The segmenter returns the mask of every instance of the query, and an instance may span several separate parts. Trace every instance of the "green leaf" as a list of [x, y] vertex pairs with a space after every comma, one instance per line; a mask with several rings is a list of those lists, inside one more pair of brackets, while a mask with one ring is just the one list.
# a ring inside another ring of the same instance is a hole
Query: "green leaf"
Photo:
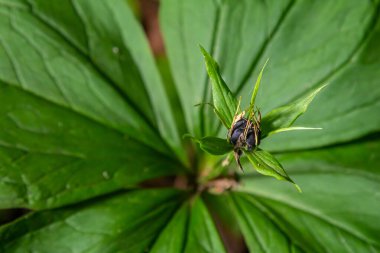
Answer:
[[[295, 179], [302, 184], [305, 194], [297, 194], [289, 185], [248, 173], [241, 176], [241, 184], [229, 199], [229, 205], [235, 212], [237, 222], [251, 251], [270, 251], [278, 246], [279, 252], [380, 252], [379, 235], [380, 144], [378, 135], [369, 136], [375, 141], [351, 142], [380, 130], [379, 48], [380, 38], [379, 1], [274, 1], [244, 0], [240, 1], [200, 0], [186, 1], [162, 0], [161, 24], [173, 74], [189, 132], [195, 136], [214, 136], [221, 128], [210, 107], [196, 107], [192, 105], [211, 100], [207, 76], [197, 44], [203, 44], [220, 64], [219, 74], [229, 83], [232, 93], [244, 96], [243, 106], [247, 106], [252, 86], [266, 58], [271, 57], [270, 67], [263, 78], [266, 83], [258, 93], [256, 103], [264, 113], [298, 99], [321, 83], [327, 82], [331, 85], [311, 103], [307, 114], [299, 120], [300, 125], [322, 127], [325, 131], [308, 131], [278, 135], [261, 143], [270, 150], [288, 152], [276, 155]], [[52, 208], [112, 192], [124, 187], [130, 187], [148, 178], [177, 174], [184, 169], [173, 158], [174, 154], [185, 160], [169, 104], [142, 31], [122, 0], [103, 2], [87, 0], [80, 1], [0, 0], [0, 203], [3, 207]], [[34, 213], [0, 228], [0, 252], [118, 252], [145, 252], [157, 244], [178, 252], [225, 252], [211, 216], [200, 197], [195, 197], [191, 211], [183, 203], [184, 194], [169, 190], [150, 190], [143, 193], [111, 194], [62, 209]], [[300, 151], [325, 146], [329, 148]], [[186, 223], [186, 228], [174, 229]], [[295, 129], [287, 127], [275, 131]]]
[[[33, 15], [28, 7], [23, 8], [9, 7], [5, 5], [0, 5], [0, 26], [1, 36], [0, 51], [2, 67], [0, 71], [0, 77], [2, 84], [16, 86], [25, 91], [45, 99], [64, 108], [68, 108], [77, 113], [118, 130], [123, 133], [132, 135], [138, 129], [158, 142], [160, 142], [146, 123], [120, 95], [107, 82], [82, 55], [77, 53], [73, 47], [46, 25]], [[143, 135], [134, 137], [148, 144], [148, 139]], [[164, 150], [162, 144], [157, 146]]]
[[186, 128], [186, 125], [184, 116], [183, 109], [179, 100], [178, 95], [170, 69], [168, 58], [164, 55], [162, 56], [157, 56], [156, 59], [156, 63], [164, 82], [165, 86], [171, 105], [173, 111], [173, 115], [175, 119], [175, 123], [177, 124], [179, 131], [179, 132], [182, 136], [188, 132]]
[[210, 215], [205, 205], [200, 197], [196, 197], [189, 202], [184, 203], [180, 209], [176, 213], [171, 220], [160, 234], [158, 238], [155, 242], [150, 252], [166, 252], [170, 253], [171, 252], [175, 253], [180, 252], [202, 252], [206, 253], [219, 252], [226, 252]]
[[228, 227], [228, 233], [230, 238], [243, 239], [250, 252], [284, 252], [289, 253], [304, 252], [296, 243], [273, 222], [274, 217], [267, 213], [262, 211], [261, 207], [258, 202], [251, 196], [245, 193], [231, 191], [217, 195], [207, 194], [207, 203], [215, 214], [223, 223], [225, 227]]
[[203, 253], [221, 252], [222, 253], [226, 251], [223, 245], [220, 237], [213, 222], [212, 218], [207, 209], [205, 205], [200, 197], [196, 197], [193, 202], [191, 212], [187, 237], [187, 240], [185, 248], [183, 252], [188, 253], [196, 252]]
[[[266, 84], [260, 88], [255, 104], [261, 109], [263, 115], [275, 108], [288, 104], [323, 83], [329, 83], [329, 88], [319, 95], [303, 117], [298, 121], [299, 125], [322, 127], [324, 131], [311, 131], [288, 133], [274, 136], [265, 142], [265, 146], [271, 150], [284, 151], [291, 149], [305, 149], [349, 141], [379, 131], [380, 119], [377, 115], [380, 109], [380, 91], [378, 84], [380, 76], [379, 38], [379, 1], [352, 1], [340, 0], [332, 2], [316, 1], [281, 1], [269, 0], [264, 3], [258, 0], [246, 1], [223, 1], [199, 0], [189, 1], [161, 0], [161, 25], [173, 74], [183, 105], [188, 107], [186, 114], [188, 118], [205, 123], [203, 136], [213, 136], [218, 129], [212, 116], [212, 109], [205, 107], [202, 112], [189, 106], [197, 103], [210, 100], [209, 94], [203, 92], [208, 84], [204, 81], [206, 74], [202, 67], [202, 59], [195, 53], [200, 43], [211, 52], [216, 61], [220, 63], [220, 72], [232, 92], [243, 97], [242, 105], [245, 109], [249, 103], [252, 87], [266, 59], [271, 58], [262, 80]], [[225, 136], [225, 130], [219, 127], [219, 137]]]
[[369, 136], [369, 137], [361, 141], [351, 143], [344, 145], [338, 145], [335, 147], [299, 152], [292, 152], [281, 154], [278, 157], [282, 164], [296, 173], [301, 173], [302, 171], [329, 172], [333, 173], [333, 172], [345, 174], [357, 174], [362, 176], [369, 177], [380, 175], [380, 171], [377, 165], [380, 161], [380, 138], [379, 134]]
[[[191, 105], [210, 100], [211, 96], [204, 91], [208, 88], [207, 74], [202, 65], [202, 58], [195, 53], [199, 44], [203, 45], [221, 65], [220, 71], [234, 92], [240, 81], [248, 74], [257, 77], [257, 73], [252, 73], [251, 65], [266, 38], [270, 36], [270, 31], [274, 28], [287, 4], [286, 0], [280, 3], [264, 5], [259, 1], [238, 1], [240, 2], [201, 0], [187, 1], [165, 0], [161, 2], [160, 20], [168, 55], [176, 84], [185, 112], [189, 129], [200, 129], [202, 112], [197, 108], [190, 108]], [[205, 112], [202, 120], [206, 123], [206, 131], [204, 135], [213, 135], [215, 131], [215, 122], [212, 117], [213, 113], [210, 108], [203, 108]], [[230, 36], [237, 31], [235, 27], [239, 27], [239, 36]], [[253, 85], [249, 85], [250, 91], [243, 94], [250, 94]], [[255, 83], [251, 79], [248, 84]]]
[[0, 228], [0, 252], [21, 252], [27, 250], [37, 252], [116, 252], [122, 250], [128, 252], [143, 252], [149, 248], [179, 206], [184, 193], [172, 190], [138, 190], [106, 198], [99, 199], [93, 202], [61, 209], [31, 213], [14, 222]]
[[282, 132], [281, 129], [289, 129], [299, 116], [306, 112], [307, 108], [314, 98], [327, 84], [326, 84], [309, 93], [304, 97], [299, 99], [295, 102], [288, 105], [283, 106], [273, 110], [266, 115], [262, 120], [261, 125], [262, 135], [262, 139], [269, 135], [273, 134], [277, 132]]
[[215, 137], [205, 137], [198, 139], [194, 137], [190, 137], [196, 142], [199, 143], [201, 149], [212, 155], [223, 155], [233, 150], [233, 145], [229, 143], [226, 139], [223, 139]]
[[230, 128], [232, 124], [233, 118], [235, 115], [236, 108], [237, 106], [237, 102], [235, 98], [224, 81], [220, 74], [218, 65], [215, 61], [203, 47], [200, 47], [205, 59], [207, 71], [212, 83], [212, 94], [214, 106], [216, 112], [219, 118], [226, 128]]
[[[206, 48], [211, 48], [213, 33], [213, 22], [216, 16], [213, 10], [215, 7], [215, 1], [203, 1], [199, 0], [193, 1], [183, 1], [171, 0], [160, 2], [160, 27], [162, 31], [174, 80], [182, 106], [188, 130], [193, 136], [204, 136], [205, 134], [201, 133], [202, 119], [201, 121], [202, 108], [194, 107], [195, 104], [211, 101], [211, 97], [206, 100], [204, 96], [205, 90], [209, 88], [208, 77], [204, 65], [204, 61], [202, 55], [195, 52], [199, 52], [199, 43]], [[215, 114], [212, 109], [206, 108], [210, 112], [210, 116]], [[208, 30], [203, 28], [208, 26]], [[186, 10], [192, 10], [188, 13]]]
[[[246, 174], [242, 175], [241, 186], [236, 190], [243, 193], [239, 199], [244, 199], [245, 205], [256, 206], [256, 211], [250, 209], [249, 213], [260, 211], [272, 225], [268, 225], [278, 231], [273, 233], [279, 234], [296, 244], [305, 252], [326, 252], [326, 248], [333, 252], [375, 252], [380, 251], [380, 245], [378, 239], [379, 230], [378, 222], [380, 215], [378, 211], [380, 207], [380, 172], [378, 168], [380, 161], [380, 142], [378, 136], [372, 140], [364, 142], [318, 150], [291, 153], [280, 156], [280, 160], [293, 176], [302, 186], [304, 194], [298, 194], [290, 187], [284, 184], [279, 184], [266, 177], [259, 177]], [[264, 234], [270, 231], [269, 227], [253, 226], [257, 233]], [[256, 218], [255, 225], [261, 220]], [[250, 215], [245, 212], [246, 216]]]
[[0, 208], [20, 207], [38, 209], [55, 207], [70, 203], [75, 203], [102, 194], [114, 191], [121, 188], [132, 186], [144, 180], [160, 176], [175, 174], [185, 169], [172, 159], [168, 158], [135, 140], [128, 138], [121, 132], [111, 127], [49, 101], [31, 94], [18, 86], [7, 85], [0, 82], [0, 129], [0, 193]]
[[150, 251], [152, 253], [177, 253], [182, 251], [186, 242], [186, 235], [188, 228], [187, 224], [190, 216], [190, 208], [188, 203], [186, 202], [176, 213], [160, 234]]
[[292, 252], [289, 250], [292, 243], [278, 228], [275, 224], [273, 224], [270, 217], [263, 213], [256, 206], [253, 198], [249, 198], [248, 194], [232, 193], [222, 197], [226, 201], [231, 201], [231, 204], [235, 209], [234, 217], [235, 216], [250, 252]]
[[257, 149], [259, 150], [255, 150], [252, 152], [248, 151], [244, 151], [245, 154], [250, 162], [257, 171], [262, 174], [268, 176], [270, 176], [274, 177], [279, 180], [284, 180], [289, 182], [293, 184], [299, 192], [302, 192], [299, 186], [296, 184], [294, 182], [287, 174], [280, 163], [279, 163], [275, 157], [268, 152], [263, 150]]
[[[124, 0], [117, 0], [113, 3], [88, 1], [73, 2], [68, 0], [50, 3], [42, 0], [32, 0], [27, 3], [18, 0], [19, 5], [0, 4], [0, 32], [1, 36], [0, 51], [0, 80], [9, 85], [16, 85], [29, 92], [105, 124], [162, 152], [171, 153], [169, 146], [180, 158], [184, 159], [181, 143], [165, 91], [143, 32]], [[157, 128], [160, 134], [155, 133]]]

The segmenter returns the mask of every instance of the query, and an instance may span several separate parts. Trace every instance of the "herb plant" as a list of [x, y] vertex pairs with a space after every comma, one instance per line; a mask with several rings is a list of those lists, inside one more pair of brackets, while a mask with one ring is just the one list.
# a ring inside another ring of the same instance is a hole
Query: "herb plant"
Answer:
[[249, 106], [247, 111], [241, 111], [240, 107], [241, 97], [238, 102], [234, 97], [221, 76], [219, 72], [219, 66], [203, 47], [201, 47], [206, 62], [208, 73], [212, 81], [213, 106], [216, 114], [228, 131], [227, 139], [225, 140], [214, 137], [204, 137], [200, 139], [194, 138], [200, 145], [203, 150], [211, 154], [218, 155], [223, 155], [233, 150], [235, 159], [241, 170], [243, 170], [240, 161], [240, 157], [243, 151], [258, 172], [265, 175], [269, 175], [281, 180], [286, 180], [294, 184], [298, 191], [301, 191], [300, 187], [290, 178], [275, 157], [269, 153], [258, 148], [261, 139], [276, 133], [295, 130], [313, 130], [319, 128], [301, 127], [292, 127], [292, 125], [299, 116], [305, 112], [309, 104], [317, 94], [325, 85], [320, 87], [293, 103], [275, 109], [269, 112], [267, 116], [263, 118], [263, 129], [261, 126], [261, 114], [259, 109], [255, 110], [255, 101], [261, 82], [261, 80], [266, 63], [260, 72], [252, 92]]
[[[24, 208], [28, 214], [0, 227], [0, 252], [238, 252], [234, 247], [241, 236], [250, 252], [379, 252], [380, 212], [380, 143], [378, 133], [380, 129], [380, 40], [379, 1], [264, 1], [161, 0], [160, 19], [170, 71], [165, 61], [155, 62], [142, 29], [125, 0], [94, 1], [90, 0], [0, 0], [0, 209]], [[252, 124], [261, 110], [261, 143], [250, 150], [247, 145], [238, 146], [245, 153], [241, 157], [242, 173], [233, 159], [234, 146], [227, 140], [239, 104]], [[297, 182], [304, 193], [298, 193], [292, 186], [257, 173], [253, 167], [263, 174]], [[296, 126], [317, 127], [324, 130], [279, 132], [295, 129], [292, 122], [308, 108], [307, 112], [298, 119]], [[203, 45], [210, 76], [209, 80], [198, 44]], [[270, 56], [264, 75], [260, 70]], [[182, 136], [191, 135], [199, 145]], [[260, 88], [254, 85], [259, 75]], [[323, 83], [330, 84], [320, 92]], [[212, 69], [218, 61], [220, 69]]]

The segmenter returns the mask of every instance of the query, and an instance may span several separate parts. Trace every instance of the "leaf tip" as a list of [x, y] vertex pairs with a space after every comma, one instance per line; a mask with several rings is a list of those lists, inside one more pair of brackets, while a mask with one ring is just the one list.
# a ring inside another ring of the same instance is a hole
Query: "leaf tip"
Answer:
[[261, 79], [263, 75], [264, 70], [266, 67], [269, 60], [269, 58], [268, 57], [264, 64], [257, 78], [252, 94], [250, 103], [250, 107], [251, 107], [249, 111], [251, 111], [253, 108], [255, 104], [255, 101], [258, 91], [261, 81]]
[[296, 188], [299, 193], [303, 193], [301, 188], [295, 183], [293, 183], [294, 187]]
[[266, 66], [270, 59], [269, 57], [268, 57], [265, 62], [263, 68], [264, 70]]
[[198, 45], [200, 49], [200, 50], [205, 57], [209, 55], [207, 51], [205, 49], [201, 44], [198, 44]]
[[322, 83], [321, 88], [322, 89], [329, 85], [331, 83], [327, 82], [323, 82], [325, 83]]
[[317, 94], [327, 86], [331, 83], [326, 82], [324, 83], [323, 83], [313, 92], [316, 94]]

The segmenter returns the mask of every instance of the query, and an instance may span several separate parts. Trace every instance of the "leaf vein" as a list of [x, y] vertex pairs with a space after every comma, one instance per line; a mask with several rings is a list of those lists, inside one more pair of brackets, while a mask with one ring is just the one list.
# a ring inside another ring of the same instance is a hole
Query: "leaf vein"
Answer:
[[374, 242], [375, 241], [370, 241], [364, 236], [357, 233], [339, 222], [333, 220], [327, 217], [322, 214], [312, 210], [306, 207], [307, 206], [301, 207], [303, 206], [287, 203], [278, 199], [265, 196], [261, 194], [255, 193], [251, 193], [257, 196], [259, 198], [270, 200], [291, 208], [292, 209], [296, 210], [314, 217], [326, 223], [347, 233], [353, 236], [369, 245], [373, 245], [379, 248], [380, 250], [380, 243]]
[[270, 31], [269, 35], [264, 41], [261, 47], [257, 56], [253, 59], [252, 63], [243, 77], [241, 81], [237, 87], [236, 92], [235, 94], [239, 93], [249, 79], [251, 74], [256, 68], [257, 66], [264, 54], [269, 45], [273, 40], [273, 39], [282, 26], [285, 22], [284, 21], [288, 16], [291, 11], [295, 5], [296, 0], [292, 0], [286, 7], [283, 12], [278, 21], [271, 32]]

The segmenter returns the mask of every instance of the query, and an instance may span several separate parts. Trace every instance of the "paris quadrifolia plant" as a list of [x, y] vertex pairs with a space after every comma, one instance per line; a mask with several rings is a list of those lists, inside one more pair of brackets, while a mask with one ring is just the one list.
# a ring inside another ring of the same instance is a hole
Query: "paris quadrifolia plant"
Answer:
[[269, 59], [264, 64], [258, 76], [251, 95], [249, 106], [242, 110], [241, 105], [242, 97], [235, 97], [222, 77], [217, 63], [207, 51], [201, 45], [200, 47], [204, 56], [208, 74], [211, 80], [212, 88], [213, 105], [214, 111], [221, 122], [227, 130], [226, 139], [222, 139], [214, 136], [209, 136], [198, 138], [193, 136], [192, 139], [197, 142], [204, 151], [213, 155], [227, 155], [226, 162], [229, 162], [232, 152], [239, 168], [243, 170], [240, 159], [243, 154], [247, 157], [249, 161], [258, 172], [264, 175], [274, 177], [279, 180], [284, 180], [293, 184], [300, 193], [302, 189], [289, 177], [283, 167], [271, 153], [260, 148], [260, 143], [263, 139], [280, 132], [299, 130], [320, 130], [321, 128], [293, 126], [294, 122], [307, 110], [308, 106], [314, 98], [327, 84], [324, 84], [304, 96], [289, 104], [275, 109], [262, 117], [259, 107], [255, 103], [264, 70], [267, 64]]

